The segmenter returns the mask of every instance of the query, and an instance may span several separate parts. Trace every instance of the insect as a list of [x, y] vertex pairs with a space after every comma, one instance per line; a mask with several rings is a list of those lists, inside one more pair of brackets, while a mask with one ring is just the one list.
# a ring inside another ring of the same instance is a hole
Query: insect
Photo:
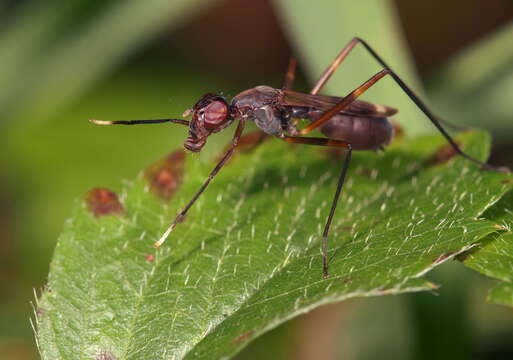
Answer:
[[[202, 149], [210, 135], [224, 130], [234, 121], [238, 122], [231, 144], [225, 153], [196, 194], [182, 210], [155, 244], [159, 248], [232, 155], [239, 142], [247, 121], [252, 121], [265, 133], [287, 142], [301, 144], [343, 148], [346, 150], [344, 159], [330, 210], [324, 228], [321, 245], [324, 277], [328, 278], [328, 237], [330, 228], [351, 159], [353, 150], [376, 150], [388, 145], [394, 135], [394, 129], [388, 117], [398, 113], [396, 109], [359, 100], [360, 96], [385, 76], [390, 76], [426, 116], [445, 138], [456, 153], [472, 162], [479, 164], [483, 169], [504, 172], [506, 168], [497, 168], [472, 157], [464, 152], [443, 127], [440, 121], [410, 88], [384, 61], [366, 41], [355, 37], [343, 48], [335, 59], [327, 68], [308, 94], [292, 90], [296, 68], [296, 59], [291, 56], [282, 89], [278, 89], [268, 86], [258, 86], [242, 92], [235, 96], [230, 103], [221, 95], [210, 93], [203, 95], [192, 109], [184, 111], [183, 117], [193, 116], [191, 120], [173, 119], [106, 121], [91, 119], [93, 123], [101, 125], [128, 125], [162, 123], [168, 122], [189, 126], [189, 132], [183, 146], [189, 151], [198, 152]], [[336, 70], [357, 44], [361, 44], [383, 69], [345, 96], [339, 97], [319, 95], [319, 93]], [[296, 127], [296, 119], [309, 119], [311, 124], [301, 129]], [[318, 128], [325, 138], [303, 136]]]

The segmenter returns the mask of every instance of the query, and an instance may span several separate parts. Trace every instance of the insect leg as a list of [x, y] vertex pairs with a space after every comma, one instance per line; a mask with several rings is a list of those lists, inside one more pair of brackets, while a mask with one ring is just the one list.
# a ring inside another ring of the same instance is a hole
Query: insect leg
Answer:
[[297, 62], [296, 58], [292, 55], [289, 60], [289, 62], [282, 88], [284, 90], [290, 90], [294, 87], [293, 86], [295, 78], [295, 74], [296, 70]]
[[357, 88], [351, 92], [330, 109], [323, 113], [321, 117], [316, 120], [306, 127], [300, 130], [300, 134], [306, 134], [325, 123], [329, 120], [335, 115], [346, 108], [354, 101], [378, 81], [382, 78], [390, 73], [390, 70], [384, 69], [373, 76], [368, 80], [362, 84]]
[[263, 131], [259, 130], [255, 130], [241, 137], [239, 144], [239, 148], [236, 150], [242, 153], [246, 153], [250, 152], [254, 150], [258, 147], [270, 136]]
[[243, 131], [245, 124], [245, 120], [241, 119], [234, 134], [231, 145], [225, 154], [214, 168], [209, 175], [207, 179], [199, 190], [177, 216], [158, 241], [153, 245], [159, 248], [180, 221], [181, 221], [188, 211], [199, 197], [204, 191], [212, 180], [229, 159], [233, 153], [238, 143]]
[[146, 124], [150, 124], [170, 122], [179, 124], [189, 126], [189, 121], [181, 119], [161, 119], [139, 120], [124, 120], [110, 121], [93, 119], [89, 119], [89, 121], [95, 124], [100, 125], [127, 125]]
[[330, 139], [322, 138], [296, 137], [285, 136], [282, 139], [288, 142], [312, 145], [327, 146], [342, 147], [347, 149], [347, 150], [342, 169], [339, 177], [335, 194], [332, 203], [328, 218], [323, 231], [322, 248], [323, 274], [324, 278], [329, 277], [328, 266], [328, 258], [327, 254], [328, 250], [328, 236], [330, 228], [335, 211], [345, 179], [351, 158], [352, 152], [352, 148], [351, 144], [342, 141]]
[[471, 161], [480, 165], [483, 169], [502, 172], [511, 172], [506, 167], [495, 167], [485, 163], [463, 152], [454, 140], [443, 127], [441, 123], [426, 105], [411, 89], [388, 65], [367, 42], [359, 38], [355, 37], [353, 40], [361, 43], [374, 59], [381, 65], [408, 96], [426, 116], [444, 137], [459, 155]]
[[315, 85], [312, 89], [310, 93], [314, 95], [318, 93], [337, 69], [338, 67], [348, 55], [351, 51], [358, 43], [360, 40], [357, 38], [353, 38], [341, 51], [332, 63], [328, 67], [321, 76]]
[[[363, 40], [355, 36], [349, 43], [345, 45], [341, 51], [334, 60], [328, 67], [321, 76], [315, 85], [309, 93], [314, 95], [318, 93], [322, 89], [329, 79], [338, 68], [345, 59], [358, 43], [362, 43], [375, 59], [385, 68], [391, 70], [391, 69], [382, 59], [376, 52], [372, 50], [370, 46]], [[445, 120], [443, 120], [438, 117], [437, 118], [438, 121], [448, 127], [454, 130], [466, 130], [469, 128], [464, 126], [453, 124]]]
[[[249, 153], [253, 151], [267, 140], [271, 136], [260, 130], [255, 130], [247, 133], [240, 137], [237, 148], [235, 149], [234, 153]], [[232, 144], [230, 144], [225, 147], [224, 151], [228, 151]]]
[[[495, 167], [485, 163], [465, 153], [448, 133], [429, 109], [400, 78], [400, 77], [387, 67], [386, 67], [357, 88], [330, 109], [325, 112], [321, 117], [306, 127], [300, 130], [300, 134], [306, 134], [325, 123], [336, 114], [344, 109], [378, 81], [386, 75], [390, 75], [417, 106], [428, 118], [431, 121], [457, 153], [464, 158], [480, 165], [483, 169], [501, 172], [510, 172], [510, 170], [504, 167]], [[381, 62], [381, 58], [376, 58], [381, 64], [386, 66], [385, 62]], [[374, 51], [369, 47], [370, 51]]]

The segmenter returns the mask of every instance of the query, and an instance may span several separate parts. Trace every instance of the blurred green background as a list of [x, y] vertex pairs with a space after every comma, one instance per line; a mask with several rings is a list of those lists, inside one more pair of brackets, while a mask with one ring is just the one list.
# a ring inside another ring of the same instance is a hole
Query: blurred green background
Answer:
[[[356, 35], [367, 39], [433, 106], [435, 111], [451, 122], [485, 128], [495, 135], [491, 163], [513, 166], [513, 2], [506, 0], [397, 1], [371, 0], [366, 1], [328, 0], [321, 3], [307, 0], [147, 0], [110, 0], [38, 1], [0, 0], [0, 359], [38, 359], [31, 323], [33, 294], [43, 288], [52, 252], [61, 228], [74, 202], [91, 187], [104, 186], [119, 192], [125, 179], [132, 179], [147, 165], [180, 146], [185, 137], [184, 128], [168, 126], [96, 127], [85, 121], [89, 118], [122, 119], [177, 117], [204, 92], [221, 92], [229, 97], [244, 89], [261, 84], [280, 86], [289, 54], [297, 53], [301, 65], [297, 88], [305, 91], [346, 42]], [[442, 286], [438, 295], [423, 294], [349, 301], [316, 310], [268, 333], [239, 355], [239, 359], [335, 359], [408, 358], [495, 359], [513, 358], [513, 310], [484, 303], [485, 295], [491, 281], [451, 263], [429, 276]], [[431, 126], [391, 81], [385, 81], [367, 94], [367, 99], [401, 108], [398, 116], [408, 135], [431, 131]], [[356, 50], [329, 84], [329, 93], [344, 94], [379, 70], [363, 51]], [[221, 134], [211, 139], [199, 161], [208, 161], [225, 144], [231, 134]]]

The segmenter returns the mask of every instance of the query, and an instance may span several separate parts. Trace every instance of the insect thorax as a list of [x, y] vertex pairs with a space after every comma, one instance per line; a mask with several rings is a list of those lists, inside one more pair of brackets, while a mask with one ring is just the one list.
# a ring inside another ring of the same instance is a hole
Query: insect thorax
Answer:
[[231, 104], [242, 116], [246, 116], [248, 120], [254, 121], [257, 126], [266, 133], [278, 136], [283, 133], [284, 116], [279, 105], [279, 100], [282, 93], [278, 90], [268, 86], [258, 86], [240, 93], [234, 97]]

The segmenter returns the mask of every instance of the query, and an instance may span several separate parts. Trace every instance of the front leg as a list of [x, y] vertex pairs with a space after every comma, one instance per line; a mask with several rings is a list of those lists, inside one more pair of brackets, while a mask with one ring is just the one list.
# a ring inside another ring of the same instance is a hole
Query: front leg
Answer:
[[212, 170], [207, 179], [202, 186], [189, 202], [177, 216], [158, 241], [154, 243], [154, 247], [160, 247], [174, 229], [178, 223], [180, 223], [188, 211], [199, 197], [205, 190], [209, 184], [217, 174], [220, 170], [228, 161], [232, 155], [234, 151], [237, 146], [242, 135], [245, 124], [245, 119], [241, 118], [233, 137], [232, 142], [229, 148], [225, 154], [221, 159], [213, 170]]

